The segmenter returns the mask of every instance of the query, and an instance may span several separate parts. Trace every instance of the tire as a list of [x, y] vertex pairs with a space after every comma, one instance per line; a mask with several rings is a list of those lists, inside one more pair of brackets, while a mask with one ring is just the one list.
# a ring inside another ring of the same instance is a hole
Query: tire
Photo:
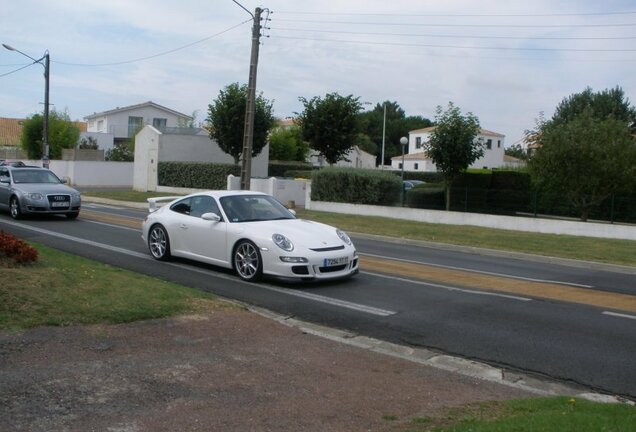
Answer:
[[152, 225], [148, 235], [148, 247], [151, 254], [156, 260], [167, 261], [171, 258], [170, 249], [170, 243], [168, 234], [165, 228], [161, 224]]
[[20, 205], [19, 201], [17, 197], [13, 196], [10, 200], [10, 214], [13, 219], [19, 219], [22, 217], [22, 213], [20, 209]]
[[261, 255], [257, 246], [252, 242], [248, 240], [241, 240], [235, 247], [233, 255], [233, 266], [239, 277], [245, 281], [251, 282], [255, 282], [261, 279], [263, 268]]
[[79, 215], [79, 212], [71, 212], [73, 213], [68, 213], [65, 215], [67, 219], [72, 220], [76, 219]]

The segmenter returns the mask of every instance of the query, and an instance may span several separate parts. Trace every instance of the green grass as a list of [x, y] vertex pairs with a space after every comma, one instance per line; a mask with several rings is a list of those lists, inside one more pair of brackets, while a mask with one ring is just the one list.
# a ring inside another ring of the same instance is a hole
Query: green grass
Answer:
[[399, 238], [434, 242], [525, 253], [590, 261], [636, 266], [636, 241], [611, 239], [605, 239], [560, 235], [533, 233], [466, 226], [436, 224], [398, 220], [380, 217], [341, 214], [304, 210], [297, 210], [298, 216], [332, 225], [349, 232], [373, 234]]
[[[333, 225], [350, 232], [372, 234], [400, 238], [517, 252], [605, 263], [636, 266], [636, 241], [594, 238], [560, 235], [533, 233], [466, 226], [448, 225], [398, 220], [380, 217], [340, 214], [299, 209], [297, 211], [299, 217]], [[87, 191], [83, 195], [126, 201], [143, 202], [150, 197], [171, 195], [163, 193], [127, 191]]]
[[90, 191], [82, 192], [82, 196], [86, 196], [132, 202], [147, 202], [147, 198], [166, 196], [174, 196], [183, 195], [185, 194], [173, 193], [151, 192], [140, 192], [129, 190], [116, 190], [102, 191], [96, 190]]
[[0, 286], [0, 329], [16, 330], [44, 325], [61, 326], [75, 324], [106, 323], [118, 323], [157, 318], [224, 307], [224, 303], [203, 292], [92, 261], [35, 244], [40, 257], [36, 264], [16, 267], [8, 266], [6, 260], [0, 260], [2, 279]]
[[426, 418], [427, 422], [421, 423], [422, 417], [415, 418], [407, 428], [399, 428], [403, 431], [422, 432], [426, 431], [445, 432], [536, 432], [540, 431], [577, 432], [630, 432], [636, 430], [636, 407], [623, 404], [604, 404], [566, 397], [554, 397], [550, 398], [539, 398], [477, 404], [464, 407], [451, 409], [438, 416]]

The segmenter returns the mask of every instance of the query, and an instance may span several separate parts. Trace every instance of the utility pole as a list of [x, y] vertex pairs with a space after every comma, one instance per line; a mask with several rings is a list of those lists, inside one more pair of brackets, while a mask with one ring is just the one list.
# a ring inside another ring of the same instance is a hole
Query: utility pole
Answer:
[[241, 185], [241, 190], [250, 190], [251, 168], [255, 111], [256, 84], [261, 28], [260, 22], [263, 9], [257, 7], [253, 15], [252, 41], [250, 63], [245, 120], [244, 135], [242, 154]]

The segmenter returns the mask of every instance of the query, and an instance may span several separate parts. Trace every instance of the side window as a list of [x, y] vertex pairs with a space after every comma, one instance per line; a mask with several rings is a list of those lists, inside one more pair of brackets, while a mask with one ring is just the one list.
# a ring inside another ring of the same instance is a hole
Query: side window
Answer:
[[192, 199], [189, 198], [182, 200], [172, 205], [171, 210], [181, 214], [190, 215], [191, 211], [191, 200]]
[[211, 212], [221, 216], [221, 214], [217, 205], [213, 198], [209, 196], [204, 195], [202, 196], [196, 196], [191, 198], [191, 205], [190, 214], [191, 216], [200, 217], [205, 213]]
[[0, 169], [0, 178], [3, 180], [8, 182], [10, 180], [9, 175], [9, 173], [7, 169], [6, 168], [4, 169]]

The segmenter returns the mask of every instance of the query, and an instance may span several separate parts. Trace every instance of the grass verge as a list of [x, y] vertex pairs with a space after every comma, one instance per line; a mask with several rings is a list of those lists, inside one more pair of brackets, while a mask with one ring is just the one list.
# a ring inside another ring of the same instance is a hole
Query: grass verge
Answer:
[[476, 404], [448, 410], [438, 416], [416, 418], [394, 430], [414, 432], [512, 432], [557, 431], [596, 432], [601, 431], [624, 432], [633, 431], [636, 424], [636, 407], [623, 404], [604, 404], [566, 397], [553, 397], [551, 398], [537, 398]]
[[181, 194], [173, 193], [151, 192], [140, 192], [129, 190], [119, 190], [97, 191], [90, 191], [82, 192], [82, 196], [90, 196], [100, 198], [118, 200], [122, 201], [146, 203], [148, 198], [166, 196], [176, 196]]
[[75, 324], [108, 323], [120, 323], [146, 319], [160, 318], [180, 314], [209, 311], [230, 306], [207, 293], [113, 267], [80, 257], [68, 254], [41, 245], [33, 244], [39, 254], [38, 263], [22, 266], [11, 266], [0, 260], [2, 279], [0, 286], [0, 329], [16, 330], [45, 325], [61, 326]]
[[636, 266], [636, 241], [534, 233], [465, 226], [437, 224], [390, 219], [381, 217], [350, 215], [304, 210], [297, 211], [299, 217], [329, 224], [349, 232], [365, 233], [400, 238], [451, 244], [541, 255], [632, 266]]

